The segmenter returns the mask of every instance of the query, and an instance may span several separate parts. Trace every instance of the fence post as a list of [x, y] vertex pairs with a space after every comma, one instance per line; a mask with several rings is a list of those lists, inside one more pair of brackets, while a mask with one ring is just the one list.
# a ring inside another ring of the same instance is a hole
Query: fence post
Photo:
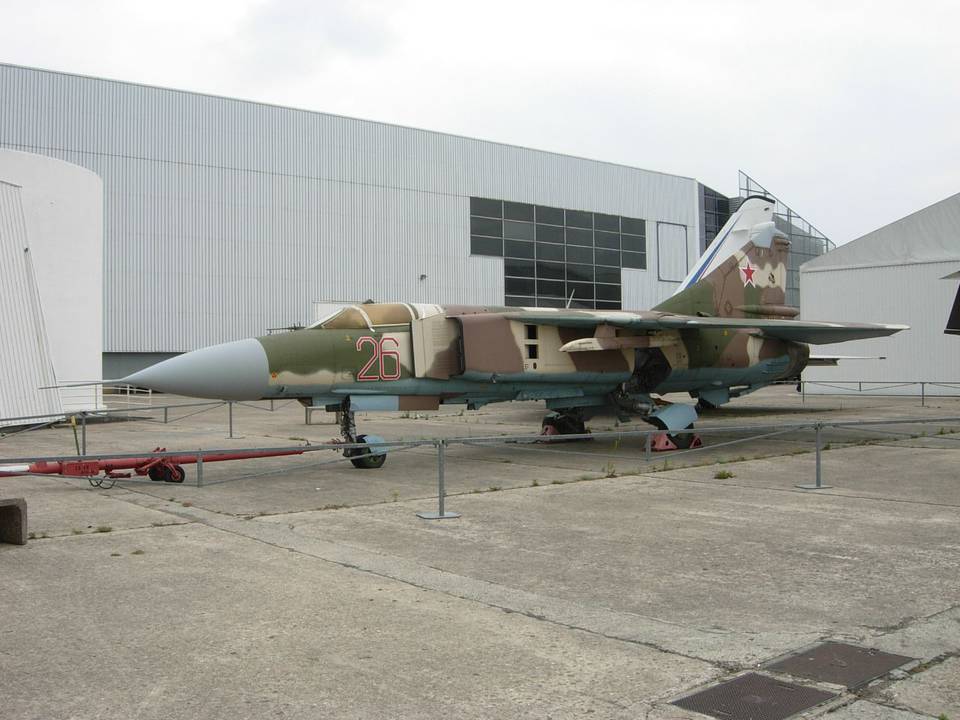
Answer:
[[86, 455], [87, 453], [86, 422], [86, 413], [81, 411], [81, 455]]
[[305, 405], [304, 410], [305, 415], [305, 419], [304, 421], [305, 425], [309, 425], [311, 424], [311, 420], [310, 407]]
[[163, 413], [164, 421], [163, 419], [164, 424], [168, 424], [168, 412], [169, 408], [165, 405], [163, 409]]
[[925, 407], [925, 382], [921, 382], [921, 403], [922, 407]]
[[822, 484], [821, 460], [822, 446], [822, 423], [815, 423], [815, 445], [816, 449], [815, 456], [815, 471], [816, 475], [815, 480], [815, 484], [797, 484], [795, 487], [806, 490], [815, 490], [831, 488], [832, 486]]
[[650, 462], [652, 455], [652, 433], [648, 431], [645, 437], [644, 456], [645, 462]]
[[227, 401], [228, 409], [228, 413], [229, 435], [230, 439], [234, 438], [233, 429], [233, 401]]
[[429, 519], [434, 520], [456, 518], [461, 517], [460, 513], [445, 511], [445, 457], [446, 441], [441, 439], [436, 442], [437, 452], [438, 474], [438, 512], [417, 512], [416, 515], [422, 519]]
[[203, 486], [203, 459], [202, 450], [198, 450], [197, 454], [196, 473], [196, 485], [198, 488]]

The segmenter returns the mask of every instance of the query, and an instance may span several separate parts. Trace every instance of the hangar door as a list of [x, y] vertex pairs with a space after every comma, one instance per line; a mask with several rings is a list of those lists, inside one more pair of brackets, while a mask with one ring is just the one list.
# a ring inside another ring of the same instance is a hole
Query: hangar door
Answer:
[[658, 279], [663, 281], [682, 282], [686, 275], [689, 267], [687, 236], [687, 229], [685, 225], [663, 222], [657, 222], [657, 251]]

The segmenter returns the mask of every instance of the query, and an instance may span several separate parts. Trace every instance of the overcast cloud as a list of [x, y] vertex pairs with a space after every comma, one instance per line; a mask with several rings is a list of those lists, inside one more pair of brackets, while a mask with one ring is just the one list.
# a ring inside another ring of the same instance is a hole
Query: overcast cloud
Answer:
[[960, 5], [950, 1], [880, 2], [767, 1], [593, 2], [311, 2], [307, 0], [167, 0], [163, 2], [32, 0], [28, 3], [1, 0], [0, 61], [238, 97], [437, 130], [691, 176], [727, 194], [737, 194], [737, 169], [748, 172], [836, 242], [843, 243], [960, 190]]

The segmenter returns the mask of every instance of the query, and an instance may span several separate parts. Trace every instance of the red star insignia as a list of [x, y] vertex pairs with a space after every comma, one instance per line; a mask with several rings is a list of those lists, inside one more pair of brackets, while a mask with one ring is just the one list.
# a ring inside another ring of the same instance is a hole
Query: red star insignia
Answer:
[[749, 285], [754, 285], [753, 276], [756, 270], [748, 262], [746, 267], [739, 267], [740, 270], [743, 275], [743, 279], [744, 285], [751, 284]]

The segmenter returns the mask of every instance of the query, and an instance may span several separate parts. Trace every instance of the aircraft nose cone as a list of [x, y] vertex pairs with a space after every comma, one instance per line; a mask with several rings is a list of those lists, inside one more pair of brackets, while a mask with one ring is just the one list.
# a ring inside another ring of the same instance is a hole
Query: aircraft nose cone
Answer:
[[263, 398], [268, 392], [269, 369], [267, 357], [262, 345], [256, 339], [246, 339], [200, 349], [166, 360], [124, 378], [122, 382], [163, 392], [194, 397], [233, 400], [253, 400]]

